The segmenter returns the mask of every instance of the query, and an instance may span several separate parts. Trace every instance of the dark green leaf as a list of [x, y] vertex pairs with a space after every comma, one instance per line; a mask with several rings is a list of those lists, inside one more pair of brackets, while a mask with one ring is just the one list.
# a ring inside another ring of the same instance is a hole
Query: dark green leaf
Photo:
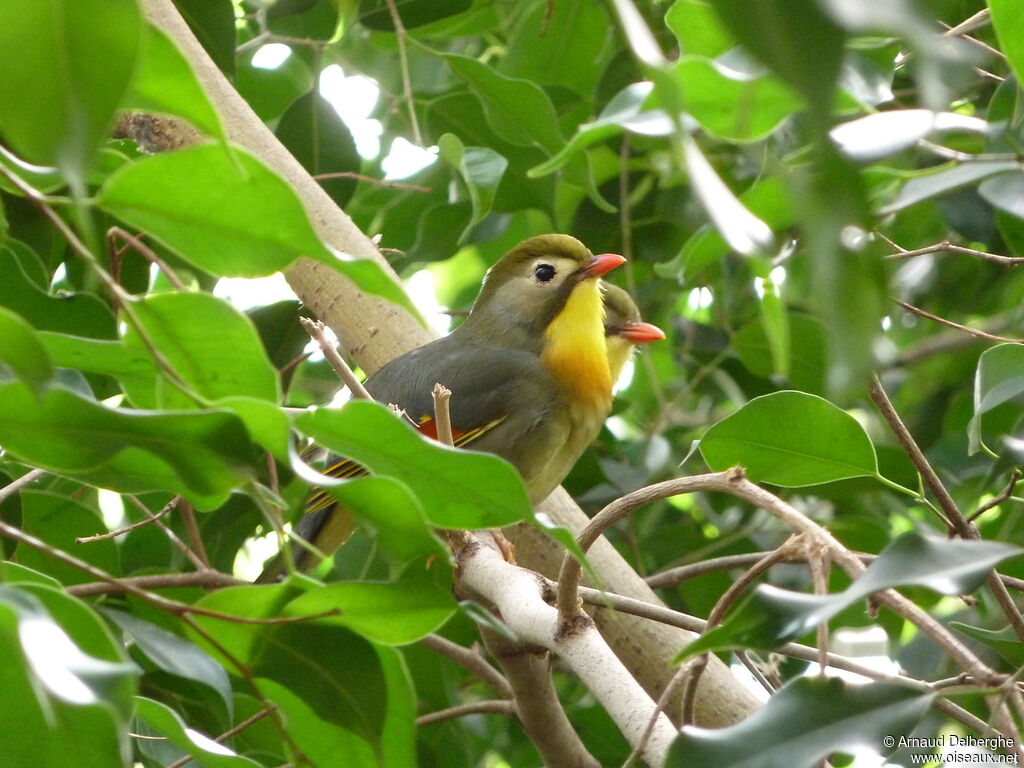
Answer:
[[670, 748], [665, 768], [682, 768], [686, 766], [713, 766], [720, 768], [811, 768], [833, 753], [880, 749], [885, 736], [910, 733], [930, 707], [934, 695], [891, 683], [848, 684], [837, 678], [802, 677], [786, 686], [757, 711], [736, 725], [712, 730], [686, 727]]
[[[350, 131], [331, 104], [314, 90], [296, 100], [281, 117], [275, 132], [278, 138], [311, 175], [343, 173], [355, 173], [360, 170], [361, 160]], [[337, 204], [343, 207], [350, 199], [358, 182], [353, 178], [331, 178], [317, 181]]]
[[0, 386], [0, 442], [12, 454], [29, 463], [97, 485], [128, 493], [162, 489], [185, 495], [201, 508], [217, 506], [234, 487], [246, 481], [246, 464], [255, 459], [243, 425], [235, 416], [220, 411], [151, 413], [104, 407], [62, 388], [51, 388], [40, 403], [19, 381]]
[[998, 631], [994, 631], [972, 626], [956, 621], [951, 621], [949, 624], [952, 628], [992, 649], [1014, 668], [1019, 668], [1024, 665], [1024, 648], [1017, 634], [1011, 626]]
[[143, 32], [141, 15], [136, 0], [40, 0], [36, 2], [6, 3], [0, 8], [0, 69], [5, 73], [0, 85], [0, 132], [24, 158], [38, 165], [57, 167], [83, 191], [84, 176], [100, 143], [104, 139], [135, 69]]
[[455, 134], [444, 134], [438, 141], [440, 156], [460, 174], [468, 189], [473, 210], [473, 216], [460, 237], [460, 242], [465, 240], [472, 229], [490, 213], [498, 187], [507, 168], [508, 160], [487, 147], [465, 147]]
[[1024, 219], [1024, 172], [1014, 171], [993, 176], [982, 181], [978, 188], [979, 194], [995, 207], [1020, 219]]
[[[461, 13], [469, 9], [472, 4], [471, 0], [436, 0], [426, 3], [415, 0], [396, 0], [395, 5], [405, 29], [412, 29]], [[362, 0], [359, 4], [359, 22], [370, 29], [393, 31], [394, 25], [386, 0]]]
[[877, 463], [873, 445], [861, 426], [852, 416], [820, 397], [795, 391], [783, 391], [755, 398], [734, 414], [716, 423], [705, 434], [700, 443], [701, 452], [710, 467], [717, 472], [736, 465], [743, 466], [751, 480], [789, 487], [811, 485], [860, 476], [877, 476]]
[[506, 525], [530, 517], [530, 508], [521, 478], [512, 466], [494, 456], [451, 449], [423, 438], [380, 404], [367, 402], [350, 402], [340, 410], [319, 410], [297, 416], [296, 426], [326, 448], [356, 461], [376, 474], [390, 476], [406, 484], [419, 500], [431, 523], [444, 528], [476, 529]]
[[231, 77], [235, 70], [235, 55], [236, 39], [234, 10], [231, 0], [174, 0], [174, 5], [204, 48], [222, 72]]
[[53, 371], [50, 359], [39, 338], [31, 327], [17, 314], [0, 306], [0, 373], [6, 365], [19, 378], [33, 390], [38, 393], [52, 375]]
[[120, 382], [129, 401], [138, 408], [156, 408], [156, 401], [154, 389], [156, 368], [148, 352], [143, 348], [130, 347], [123, 342], [94, 339], [42, 331], [39, 335], [40, 340], [55, 365], [85, 372], [112, 376]]
[[[813, 394], [824, 393], [825, 361], [825, 333], [823, 324], [814, 317], [800, 313], [789, 313], [788, 322], [791, 333], [791, 356], [788, 367], [790, 381], [795, 388]], [[744, 366], [757, 376], [769, 378], [775, 371], [767, 336], [764, 330], [762, 321], [758, 319], [747, 324], [736, 333], [732, 345]]]
[[898, 212], [919, 202], [948, 193], [983, 180], [993, 175], [1018, 168], [1017, 161], [980, 161], [969, 163], [949, 166], [941, 166], [940, 170], [930, 169], [923, 175], [911, 179], [903, 186], [895, 199], [879, 211], [880, 216]]
[[181, 637], [133, 615], [113, 609], [107, 609], [102, 612], [127, 634], [152, 663], [167, 673], [188, 679], [205, 686], [209, 686], [222, 698], [227, 712], [231, 712], [233, 705], [233, 696], [227, 672], [204, 651]]

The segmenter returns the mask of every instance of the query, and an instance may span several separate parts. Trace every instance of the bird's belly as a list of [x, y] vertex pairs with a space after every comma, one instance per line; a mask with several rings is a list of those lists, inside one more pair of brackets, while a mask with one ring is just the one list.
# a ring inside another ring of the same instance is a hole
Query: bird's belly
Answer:
[[572, 468], [581, 455], [596, 437], [608, 412], [608, 408], [592, 408], [575, 403], [562, 418], [564, 438], [552, 453], [545, 466], [537, 471], [534, 481], [530, 483], [532, 502], [537, 503], [555, 490]]

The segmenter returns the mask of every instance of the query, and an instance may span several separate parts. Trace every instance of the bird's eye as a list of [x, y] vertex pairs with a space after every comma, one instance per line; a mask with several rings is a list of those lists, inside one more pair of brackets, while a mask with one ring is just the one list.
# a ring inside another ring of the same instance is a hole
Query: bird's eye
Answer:
[[545, 283], [553, 279], [556, 273], [555, 267], [549, 264], [543, 263], [536, 266], [534, 270], [534, 277], [540, 282]]

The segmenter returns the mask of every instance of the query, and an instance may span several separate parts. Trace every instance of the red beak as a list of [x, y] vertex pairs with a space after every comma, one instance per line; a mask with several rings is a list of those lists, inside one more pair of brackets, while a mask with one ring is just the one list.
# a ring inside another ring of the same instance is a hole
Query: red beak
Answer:
[[634, 322], [625, 324], [616, 334], [622, 337], [633, 343], [646, 343], [661, 340], [665, 338], [665, 333], [658, 327], [645, 322]]
[[588, 264], [580, 270], [581, 275], [585, 277], [599, 277], [626, 262], [626, 259], [622, 255], [608, 253], [594, 256]]

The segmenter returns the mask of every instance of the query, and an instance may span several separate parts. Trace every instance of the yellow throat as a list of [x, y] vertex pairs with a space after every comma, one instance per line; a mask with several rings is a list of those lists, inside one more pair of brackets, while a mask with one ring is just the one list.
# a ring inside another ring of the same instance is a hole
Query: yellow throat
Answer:
[[562, 310], [551, 322], [545, 331], [546, 343], [540, 359], [564, 389], [568, 391], [573, 402], [583, 406], [606, 408], [610, 402], [612, 384], [603, 325], [604, 305], [598, 280], [588, 279], [577, 285], [571, 293]]

